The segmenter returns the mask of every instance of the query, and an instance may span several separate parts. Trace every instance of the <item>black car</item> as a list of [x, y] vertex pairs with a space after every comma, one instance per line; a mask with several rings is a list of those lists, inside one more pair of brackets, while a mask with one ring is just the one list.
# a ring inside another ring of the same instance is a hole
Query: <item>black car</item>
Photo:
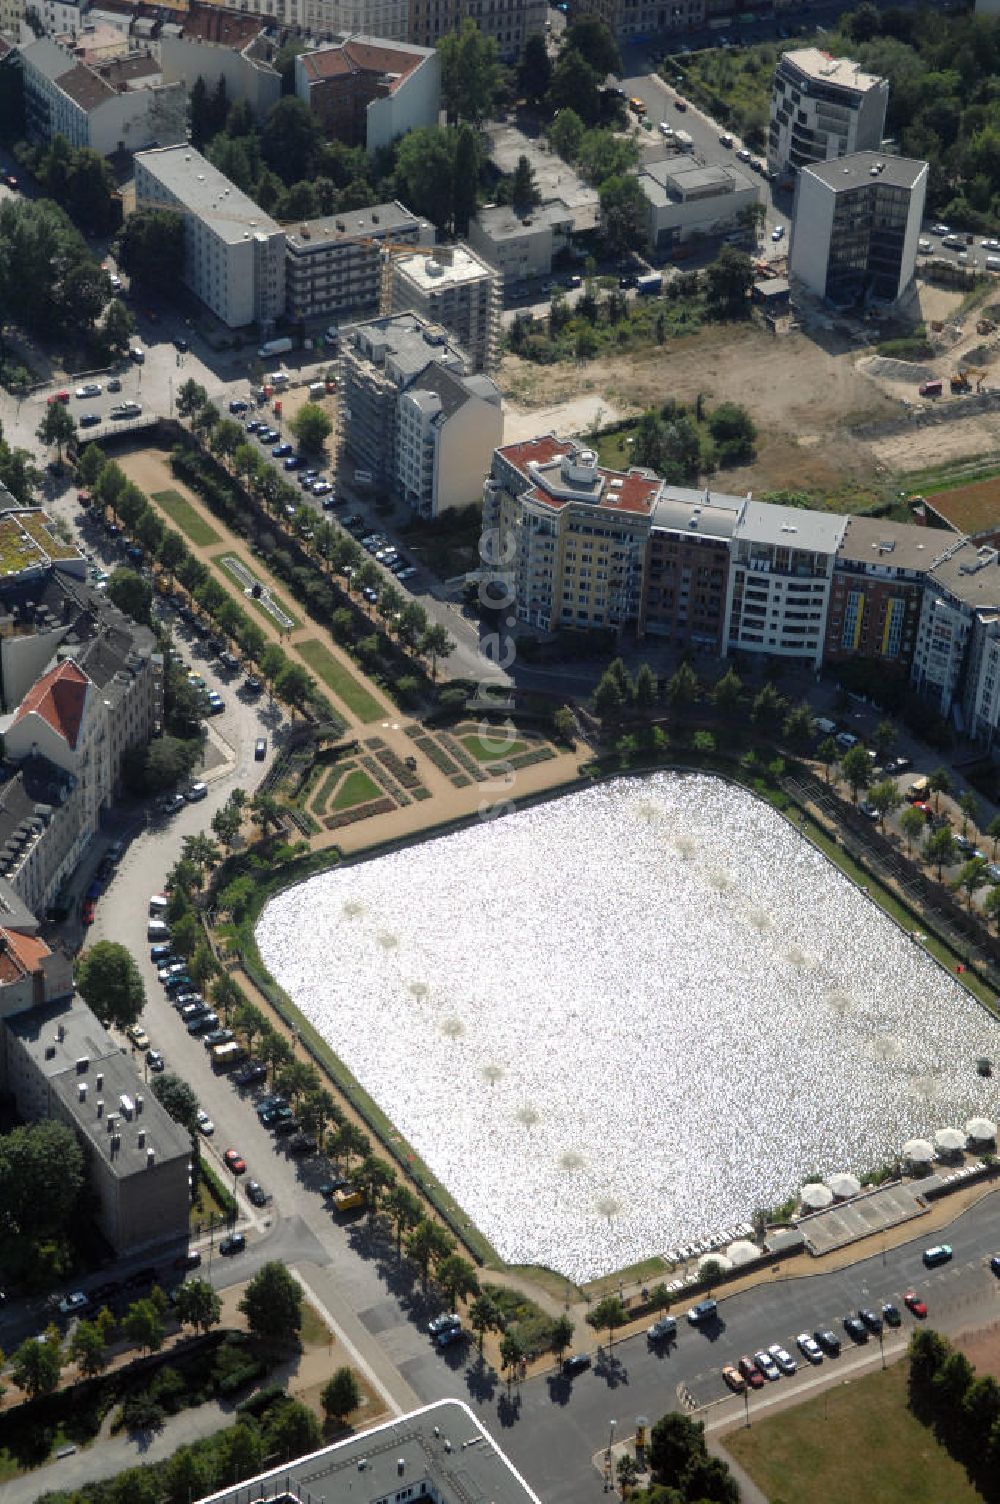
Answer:
[[840, 1356], [841, 1348], [841, 1341], [831, 1329], [817, 1329], [813, 1334], [815, 1340], [825, 1353], [832, 1357]]
[[869, 1333], [865, 1323], [857, 1316], [849, 1315], [844, 1318], [843, 1323], [844, 1328], [853, 1341], [859, 1344], [867, 1342]]
[[244, 1251], [246, 1246], [246, 1239], [244, 1234], [236, 1232], [229, 1235], [219, 1243], [219, 1253], [224, 1256], [230, 1256]]
[[260, 694], [263, 688], [262, 682], [256, 675], [249, 675], [244, 682], [243, 687], [244, 692], [250, 695], [256, 695]]
[[859, 1310], [858, 1315], [863, 1324], [875, 1335], [881, 1334], [883, 1327], [883, 1322], [881, 1317], [874, 1311], [868, 1308]]
[[267, 1075], [267, 1068], [262, 1062], [250, 1061], [235, 1072], [232, 1079], [239, 1086], [247, 1086], [265, 1080]]
[[591, 1367], [591, 1358], [589, 1354], [583, 1353], [575, 1353], [564, 1359], [562, 1365], [562, 1373], [564, 1377], [571, 1378], [585, 1371]]
[[240, 414], [248, 410], [249, 405], [247, 401], [243, 399], [232, 399], [229, 404], [229, 412], [232, 414]]
[[247, 1198], [254, 1206], [261, 1207], [266, 1205], [269, 1199], [268, 1195], [259, 1182], [252, 1180], [246, 1184], [246, 1192]]
[[297, 1155], [305, 1155], [315, 1153], [318, 1147], [316, 1139], [311, 1135], [304, 1133], [299, 1133], [294, 1136], [289, 1145], [290, 1153]]
[[176, 337], [173, 342], [176, 350], [180, 353], [186, 353], [189, 349], [189, 344], [188, 340], [182, 337]]
[[284, 1137], [299, 1134], [299, 1124], [293, 1117], [279, 1118], [273, 1124], [274, 1131], [279, 1136]]
[[898, 1308], [890, 1302], [885, 1302], [882, 1307], [882, 1317], [886, 1325], [893, 1327], [897, 1327], [901, 1325], [901, 1314]]
[[156, 1281], [157, 1273], [155, 1267], [145, 1267], [129, 1275], [124, 1281], [124, 1287], [130, 1289], [151, 1285]]

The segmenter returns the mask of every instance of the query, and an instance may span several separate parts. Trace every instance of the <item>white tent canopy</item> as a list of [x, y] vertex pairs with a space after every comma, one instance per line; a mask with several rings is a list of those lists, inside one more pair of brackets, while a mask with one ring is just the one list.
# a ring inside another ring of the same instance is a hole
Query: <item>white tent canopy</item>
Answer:
[[965, 1131], [969, 1139], [981, 1143], [989, 1143], [995, 1141], [997, 1137], [997, 1124], [984, 1117], [972, 1117], [965, 1123]]
[[833, 1191], [826, 1185], [820, 1182], [806, 1183], [800, 1191], [800, 1198], [803, 1206], [813, 1211], [820, 1210], [830, 1206], [834, 1199]]
[[959, 1153], [965, 1149], [966, 1143], [966, 1135], [959, 1129], [952, 1127], [945, 1127], [937, 1131], [934, 1135], [934, 1148], [940, 1154], [952, 1154]]
[[748, 1263], [760, 1257], [761, 1251], [757, 1245], [749, 1240], [744, 1239], [736, 1241], [729, 1245], [726, 1251], [726, 1256], [732, 1266]]
[[845, 1200], [857, 1196], [861, 1190], [860, 1180], [852, 1174], [845, 1172], [839, 1172], [827, 1176], [825, 1183], [837, 1200]]
[[934, 1147], [929, 1140], [921, 1138], [915, 1138], [908, 1141], [903, 1145], [902, 1154], [905, 1159], [915, 1163], [930, 1163], [934, 1154]]
[[704, 1273], [707, 1265], [716, 1265], [721, 1272], [729, 1271], [732, 1267], [732, 1262], [727, 1256], [721, 1253], [715, 1254], [710, 1254], [700, 1257], [698, 1264], [699, 1272]]

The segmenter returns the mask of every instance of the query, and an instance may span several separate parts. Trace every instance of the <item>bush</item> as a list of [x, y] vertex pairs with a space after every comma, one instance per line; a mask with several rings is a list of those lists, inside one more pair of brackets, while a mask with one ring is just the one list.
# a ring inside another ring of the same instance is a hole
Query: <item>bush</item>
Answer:
[[148, 1391], [141, 1391], [128, 1394], [122, 1404], [122, 1420], [125, 1427], [129, 1432], [148, 1432], [162, 1429], [166, 1416], [166, 1411]]

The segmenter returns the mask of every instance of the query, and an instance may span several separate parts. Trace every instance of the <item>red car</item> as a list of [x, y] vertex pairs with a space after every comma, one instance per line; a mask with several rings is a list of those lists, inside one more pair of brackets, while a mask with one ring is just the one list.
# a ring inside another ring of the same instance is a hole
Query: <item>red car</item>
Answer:
[[912, 807], [921, 812], [927, 821], [933, 820], [934, 816], [934, 812], [930, 804], [924, 801], [919, 801], [914, 803]]
[[765, 1379], [753, 1359], [745, 1355], [739, 1359], [738, 1366], [739, 1372], [754, 1389], [763, 1388]]
[[68, 390], [62, 390], [49, 396], [46, 403], [51, 406], [58, 402], [66, 404], [70, 403], [70, 394]]
[[226, 1165], [234, 1175], [241, 1175], [246, 1172], [247, 1166], [245, 1161], [236, 1149], [230, 1148], [225, 1153], [223, 1157]]
[[89, 926], [94, 922], [96, 906], [95, 900], [91, 899], [86, 899], [83, 904], [82, 911], [82, 922], [85, 926]]
[[916, 1316], [920, 1318], [926, 1318], [927, 1314], [927, 1307], [925, 1302], [917, 1295], [915, 1291], [909, 1290], [904, 1295], [904, 1302], [908, 1309]]

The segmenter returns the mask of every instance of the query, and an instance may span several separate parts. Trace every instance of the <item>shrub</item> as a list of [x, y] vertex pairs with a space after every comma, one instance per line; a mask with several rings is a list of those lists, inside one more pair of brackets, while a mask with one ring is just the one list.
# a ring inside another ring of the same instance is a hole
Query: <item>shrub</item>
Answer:
[[128, 1394], [122, 1404], [122, 1418], [125, 1428], [130, 1432], [148, 1432], [162, 1429], [166, 1416], [165, 1408], [154, 1399], [149, 1391], [139, 1391]]

